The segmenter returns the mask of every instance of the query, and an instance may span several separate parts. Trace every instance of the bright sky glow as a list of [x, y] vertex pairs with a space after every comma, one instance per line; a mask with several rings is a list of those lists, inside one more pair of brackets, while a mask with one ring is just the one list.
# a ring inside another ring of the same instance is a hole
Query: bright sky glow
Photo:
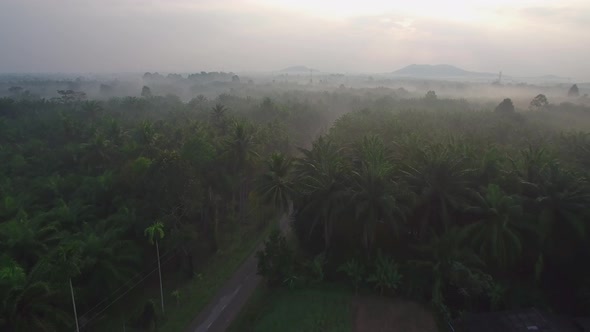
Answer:
[[353, 72], [387, 72], [412, 63], [448, 63], [471, 70], [495, 72], [501, 70], [512, 75], [535, 75], [552, 74], [590, 79], [590, 45], [586, 32], [590, 30], [590, 0], [423, 0], [398, 1], [374, 0], [50, 0], [0, 0], [0, 72], [117, 71], [273, 70], [300, 64], [328, 71]]

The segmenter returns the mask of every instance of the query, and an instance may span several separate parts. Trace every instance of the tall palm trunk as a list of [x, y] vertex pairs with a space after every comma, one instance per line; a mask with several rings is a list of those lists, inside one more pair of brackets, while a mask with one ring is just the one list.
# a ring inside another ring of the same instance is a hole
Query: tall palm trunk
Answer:
[[155, 241], [157, 253], [158, 270], [159, 274], [160, 289], [161, 295], [161, 301], [162, 313], [164, 313], [164, 304], [163, 293], [162, 278], [161, 271], [160, 258], [158, 241], [157, 240]]
[[331, 213], [332, 213], [329, 209], [328, 212], [325, 216], [324, 223], [324, 231], [325, 249], [326, 253], [328, 249], [329, 248], [331, 239], [332, 231], [331, 223], [332, 219]]
[[218, 214], [218, 205], [216, 201], [214, 204], [214, 226], [213, 237], [214, 241], [215, 251], [217, 251], [218, 247], [218, 227], [219, 223]]
[[207, 232], [213, 250], [217, 253], [218, 247], [218, 203], [214, 193], [213, 192], [211, 187], [209, 186], [208, 190], [209, 200], [207, 206], [207, 214], [208, 218], [206, 221]]
[[81, 332], [80, 331], [78, 320], [77, 312], [74, 294], [71, 278], [70, 277], [69, 282], [71, 292], [73, 308], [75, 321], [76, 329], [77, 332]]
[[239, 211], [238, 212], [240, 223], [244, 223], [245, 222], [247, 195], [248, 190], [247, 181], [245, 176], [242, 176], [240, 181], [239, 196], [239, 208], [238, 206]]

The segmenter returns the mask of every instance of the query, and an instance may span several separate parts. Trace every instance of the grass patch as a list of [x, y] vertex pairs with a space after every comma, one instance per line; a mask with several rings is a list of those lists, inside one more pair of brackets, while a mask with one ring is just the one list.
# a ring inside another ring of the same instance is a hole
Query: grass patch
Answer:
[[232, 332], [271, 332], [280, 331], [284, 332], [317, 331], [334, 331], [343, 332], [352, 331], [352, 321], [351, 304], [353, 297], [353, 292], [340, 286], [326, 285], [321, 285], [322, 288], [284, 289], [270, 289], [262, 284], [256, 291], [240, 314], [227, 331]]
[[[251, 254], [276, 225], [276, 219], [264, 226], [262, 230], [254, 224], [235, 226], [235, 229], [220, 241], [220, 250], [208, 260], [200, 275], [191, 280], [187, 281], [180, 277], [181, 273], [167, 277], [163, 275], [164, 297], [166, 313], [164, 318], [159, 321], [157, 331], [162, 332], [175, 332], [184, 331], [190, 323], [210, 301], [216, 293], [238, 268]], [[130, 317], [136, 317], [146, 301], [152, 298], [157, 304], [158, 313], [160, 309], [160, 298], [159, 287], [156, 274], [151, 283], [143, 287], [139, 287], [128, 295], [127, 299], [123, 299], [109, 310], [103, 319], [90, 327], [90, 331], [115, 331], [122, 330], [125, 324], [127, 331], [136, 331], [129, 326]]]

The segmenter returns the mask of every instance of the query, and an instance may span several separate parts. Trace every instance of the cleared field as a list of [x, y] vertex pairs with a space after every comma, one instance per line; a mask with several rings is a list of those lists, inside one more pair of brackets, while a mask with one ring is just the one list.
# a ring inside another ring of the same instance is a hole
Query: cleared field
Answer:
[[288, 290], [286, 289], [270, 290], [262, 285], [255, 293], [249, 302], [246, 308], [234, 322], [228, 331], [241, 332], [251, 331], [262, 332], [269, 332], [282, 331], [286, 332], [317, 331], [352, 332], [353, 324], [351, 305], [354, 294], [349, 290], [335, 287]]
[[381, 331], [396, 332], [434, 332], [438, 331], [435, 319], [431, 313], [421, 305], [417, 303], [371, 295], [356, 295], [348, 289], [331, 285], [324, 285], [324, 288], [314, 288], [290, 290], [284, 289], [270, 290], [264, 286], [260, 287], [252, 297], [244, 310], [233, 323], [228, 331], [235, 332], [260, 332], [283, 331], [304, 332], [324, 331], [377, 332]]

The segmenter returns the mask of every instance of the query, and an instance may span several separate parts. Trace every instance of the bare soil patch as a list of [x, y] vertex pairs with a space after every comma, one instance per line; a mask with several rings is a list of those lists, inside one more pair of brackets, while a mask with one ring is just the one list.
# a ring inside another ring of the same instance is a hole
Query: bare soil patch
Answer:
[[434, 316], [430, 311], [418, 303], [396, 299], [374, 296], [357, 296], [353, 301], [354, 327], [354, 332], [436, 332], [438, 331]]

